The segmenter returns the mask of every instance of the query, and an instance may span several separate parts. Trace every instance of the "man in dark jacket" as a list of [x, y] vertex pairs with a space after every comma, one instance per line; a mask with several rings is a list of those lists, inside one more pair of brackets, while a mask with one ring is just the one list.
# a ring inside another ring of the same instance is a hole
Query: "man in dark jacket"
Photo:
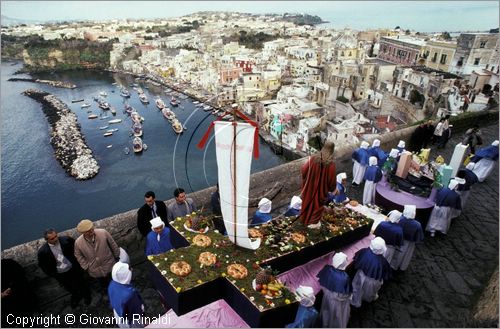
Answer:
[[44, 234], [46, 242], [38, 251], [38, 264], [45, 274], [56, 279], [71, 295], [71, 307], [76, 307], [81, 299], [84, 298], [85, 304], [89, 305], [91, 301], [90, 290], [88, 283], [83, 276], [83, 272], [79, 264], [74, 255], [74, 245], [75, 241], [73, 238], [66, 236], [59, 237], [57, 233], [54, 229], [47, 229]]
[[146, 203], [137, 211], [137, 226], [142, 236], [146, 237], [151, 230], [150, 220], [156, 217], [160, 217], [165, 223], [168, 223], [167, 218], [167, 208], [164, 202], [155, 200], [155, 192], [151, 191], [146, 192], [144, 198]]

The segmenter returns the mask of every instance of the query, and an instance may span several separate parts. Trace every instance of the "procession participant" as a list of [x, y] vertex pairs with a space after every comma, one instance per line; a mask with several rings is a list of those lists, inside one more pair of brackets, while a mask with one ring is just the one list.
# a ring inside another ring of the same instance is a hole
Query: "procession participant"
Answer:
[[266, 198], [262, 198], [259, 202], [258, 205], [258, 209], [255, 213], [249, 225], [252, 226], [260, 225], [268, 222], [273, 219], [270, 213], [272, 209], [272, 201]]
[[495, 163], [498, 159], [499, 153], [499, 142], [500, 141], [496, 140], [489, 146], [481, 149], [471, 158], [471, 162], [475, 163], [474, 166], [473, 171], [478, 178], [479, 182], [483, 182], [489, 175], [492, 171], [494, 167]]
[[397, 210], [392, 210], [387, 217], [387, 221], [383, 221], [378, 224], [373, 234], [376, 236], [383, 238], [386, 243], [386, 252], [384, 256], [391, 265], [392, 269], [396, 269], [392, 264], [393, 258], [398, 249], [403, 245], [403, 231], [402, 227], [397, 224], [399, 221], [402, 213]]
[[344, 173], [339, 173], [336, 178], [337, 179], [337, 183], [336, 188], [333, 192], [329, 192], [328, 195], [327, 203], [333, 202], [338, 203], [345, 203], [349, 202], [349, 198], [346, 196], [347, 186], [347, 177], [346, 173], [342, 172]]
[[358, 149], [355, 150], [352, 154], [353, 167], [352, 172], [353, 170], [353, 177], [352, 186], [356, 186], [360, 185], [363, 181], [365, 172], [368, 165], [369, 159], [369, 155], [368, 150], [369, 142], [363, 141]]
[[381, 169], [386, 160], [388, 156], [388, 154], [381, 149], [380, 146], [380, 140], [378, 139], [374, 139], [372, 143], [371, 149], [370, 147], [368, 151], [369, 155], [369, 156], [373, 156], [377, 157], [379, 166]]
[[395, 262], [391, 262], [391, 267], [396, 270], [406, 271], [413, 256], [415, 248], [415, 244], [423, 241], [424, 237], [423, 231], [420, 223], [415, 219], [416, 213], [416, 205], [405, 205], [404, 207], [403, 214], [397, 224], [402, 228], [403, 234], [403, 244], [396, 253], [394, 258]]
[[300, 213], [302, 202], [301, 198], [298, 196], [293, 196], [291, 200], [290, 204], [287, 210], [284, 215], [289, 217], [292, 216], [298, 216]]
[[465, 205], [469, 197], [472, 185], [478, 182], [478, 178], [472, 170], [474, 167], [474, 163], [468, 163], [465, 168], [461, 169], [457, 172], [457, 177], [465, 180], [465, 184], [459, 184], [459, 185], [456, 191], [461, 197], [461, 203], [462, 211], [465, 207]]
[[170, 230], [161, 219], [160, 217], [156, 217], [150, 221], [151, 229], [146, 238], [146, 247], [145, 252], [146, 256], [160, 254], [165, 252], [173, 248], [170, 238]]
[[366, 171], [364, 176], [365, 182], [363, 194], [363, 205], [374, 204], [375, 202], [376, 184], [381, 180], [382, 176], [382, 170], [378, 167], [377, 158], [372, 155], [369, 159], [369, 165]]
[[312, 288], [308, 286], [301, 286], [296, 289], [296, 293], [300, 299], [300, 304], [296, 314], [295, 321], [285, 327], [290, 328], [312, 328], [316, 327], [316, 322], [318, 318], [318, 311], [314, 308], [315, 296], [314, 292]]
[[461, 210], [461, 202], [460, 195], [455, 191], [459, 184], [459, 181], [455, 179], [451, 179], [449, 185], [440, 189], [437, 193], [435, 204], [425, 230], [430, 232], [431, 237], [435, 237], [435, 232], [439, 231], [445, 235], [448, 231], [450, 226], [453, 213], [453, 209]]

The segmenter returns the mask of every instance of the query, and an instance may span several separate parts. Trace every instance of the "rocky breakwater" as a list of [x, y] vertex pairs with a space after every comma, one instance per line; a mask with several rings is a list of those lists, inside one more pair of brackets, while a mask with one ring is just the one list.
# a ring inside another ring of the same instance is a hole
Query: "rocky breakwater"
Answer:
[[70, 110], [66, 104], [53, 95], [39, 90], [31, 89], [27, 89], [23, 94], [36, 100], [44, 105], [42, 108], [48, 120], [51, 127], [51, 143], [55, 151], [55, 156], [62, 166], [70, 175], [79, 180], [85, 180], [94, 177], [99, 172], [99, 166], [96, 160], [93, 156], [92, 150], [87, 146], [84, 138], [81, 133], [79, 124], [76, 115]]
[[10, 81], [23, 81], [39, 83], [47, 84], [54, 87], [61, 88], [73, 89], [77, 87], [76, 85], [71, 83], [62, 81], [44, 80], [40, 79], [22, 78], [11, 78], [7, 80]]

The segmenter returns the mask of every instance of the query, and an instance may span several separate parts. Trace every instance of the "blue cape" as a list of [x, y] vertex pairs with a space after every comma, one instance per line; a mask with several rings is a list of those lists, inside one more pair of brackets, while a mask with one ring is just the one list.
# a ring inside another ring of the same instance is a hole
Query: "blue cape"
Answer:
[[391, 269], [389, 264], [383, 255], [377, 255], [373, 253], [369, 247], [367, 247], [358, 251], [355, 255], [353, 261], [355, 269], [362, 269], [365, 275], [376, 280], [386, 280], [390, 278], [391, 274]]
[[113, 280], [112, 279], [108, 287], [108, 292], [110, 303], [112, 307], [120, 317], [127, 317], [130, 324], [133, 318], [133, 314], [143, 314], [142, 307], [143, 303], [142, 299], [136, 289], [132, 285], [128, 284], [121, 284]]
[[298, 216], [300, 212], [300, 210], [295, 209], [291, 207], [290, 206], [286, 212], [285, 212], [284, 216], [289, 216], [287, 217], [294, 216]]
[[493, 160], [498, 160], [499, 152], [499, 147], [497, 146], [490, 145], [490, 146], [483, 148], [476, 152], [475, 157], [471, 158], [471, 162], [476, 162], [483, 158], [487, 158]]
[[461, 210], [461, 202], [460, 195], [446, 187], [440, 189], [437, 193], [435, 204], [440, 207], [448, 207], [453, 208], [459, 210]]
[[381, 180], [382, 176], [382, 172], [379, 166], [368, 166], [365, 172], [364, 180], [373, 181], [374, 183], [378, 183]]
[[465, 184], [459, 184], [457, 190], [460, 191], [466, 191], [470, 190], [471, 186], [476, 183], [478, 182], [478, 178], [476, 174], [472, 171], [466, 168], [464, 169], [459, 170], [459, 173], [464, 171], [465, 175], [464, 178], [466, 182]]
[[288, 328], [312, 328], [316, 327], [316, 321], [318, 317], [318, 312], [313, 306], [309, 307], [302, 306], [304, 305], [299, 305], [296, 316], [295, 321], [291, 323], [286, 326]]
[[378, 161], [378, 165], [381, 169], [388, 156], [388, 154], [382, 150], [379, 146], [376, 147], [370, 147], [368, 151], [369, 155], [369, 156], [373, 156], [377, 157]]
[[336, 202], [336, 203], [340, 203], [344, 202], [347, 198], [345, 193], [346, 189], [345, 188], [341, 183], [337, 183], [337, 189], [339, 193], [336, 195], [331, 194], [331, 199], [329, 193], [329, 198], [330, 202], [332, 200]]
[[257, 210], [250, 224], [252, 226], [263, 224], [271, 220], [272, 218], [273, 217], [269, 214], [266, 214], [262, 213], [258, 210]]
[[424, 237], [423, 231], [420, 222], [414, 219], [410, 219], [405, 217], [406, 216], [401, 216], [399, 221], [397, 225], [401, 226], [403, 231], [403, 238], [408, 241], [417, 242], [423, 241]]
[[352, 287], [350, 278], [345, 271], [336, 269], [330, 265], [325, 265], [321, 271], [317, 275], [320, 285], [325, 288], [333, 292], [345, 294], [350, 294], [352, 291]]
[[170, 229], [166, 226], [163, 231], [160, 235], [160, 241], [157, 240], [157, 234], [153, 231], [149, 232], [146, 238], [146, 256], [160, 254], [174, 248], [173, 247], [170, 240]]
[[374, 231], [374, 235], [378, 236], [384, 239], [385, 243], [389, 245], [400, 247], [403, 243], [403, 228], [396, 223], [393, 223], [385, 221], [380, 223], [379, 224]]
[[356, 161], [362, 165], [366, 165], [367, 166], [369, 162], [369, 157], [368, 150], [361, 148], [359, 148], [355, 150], [352, 155], [352, 159], [356, 160]]

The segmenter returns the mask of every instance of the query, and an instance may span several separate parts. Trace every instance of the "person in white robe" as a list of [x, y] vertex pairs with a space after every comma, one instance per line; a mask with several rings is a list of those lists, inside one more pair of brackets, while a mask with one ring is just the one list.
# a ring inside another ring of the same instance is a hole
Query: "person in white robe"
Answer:
[[404, 205], [403, 215], [399, 218], [398, 225], [403, 229], [403, 245], [395, 252], [391, 266], [394, 270], [398, 270], [405, 271], [409, 265], [414, 253], [416, 243], [423, 241], [424, 237], [423, 231], [420, 223], [415, 219], [416, 213], [416, 205]]
[[473, 169], [472, 169], [478, 178], [478, 182], [483, 182], [490, 174], [492, 172], [499, 155], [499, 141], [495, 140], [490, 146], [480, 149], [474, 156], [471, 160], [471, 162], [475, 163]]
[[460, 195], [455, 190], [457, 189], [459, 182], [457, 179], [451, 179], [448, 187], [443, 187], [437, 192], [435, 204], [425, 230], [430, 232], [431, 237], [435, 237], [435, 232], [438, 231], [445, 235], [448, 231], [454, 214], [453, 209], [461, 210], [461, 202]]
[[369, 167], [366, 169], [364, 178], [365, 182], [363, 194], [363, 205], [371, 204], [375, 204], [375, 199], [376, 189], [377, 183], [381, 180], [382, 176], [382, 172], [378, 165], [378, 158], [372, 155], [369, 159]]
[[368, 151], [369, 143], [365, 141], [363, 141], [358, 149], [355, 150], [352, 155], [353, 167], [353, 185], [356, 186], [363, 182], [365, 172], [368, 165], [369, 155]]

